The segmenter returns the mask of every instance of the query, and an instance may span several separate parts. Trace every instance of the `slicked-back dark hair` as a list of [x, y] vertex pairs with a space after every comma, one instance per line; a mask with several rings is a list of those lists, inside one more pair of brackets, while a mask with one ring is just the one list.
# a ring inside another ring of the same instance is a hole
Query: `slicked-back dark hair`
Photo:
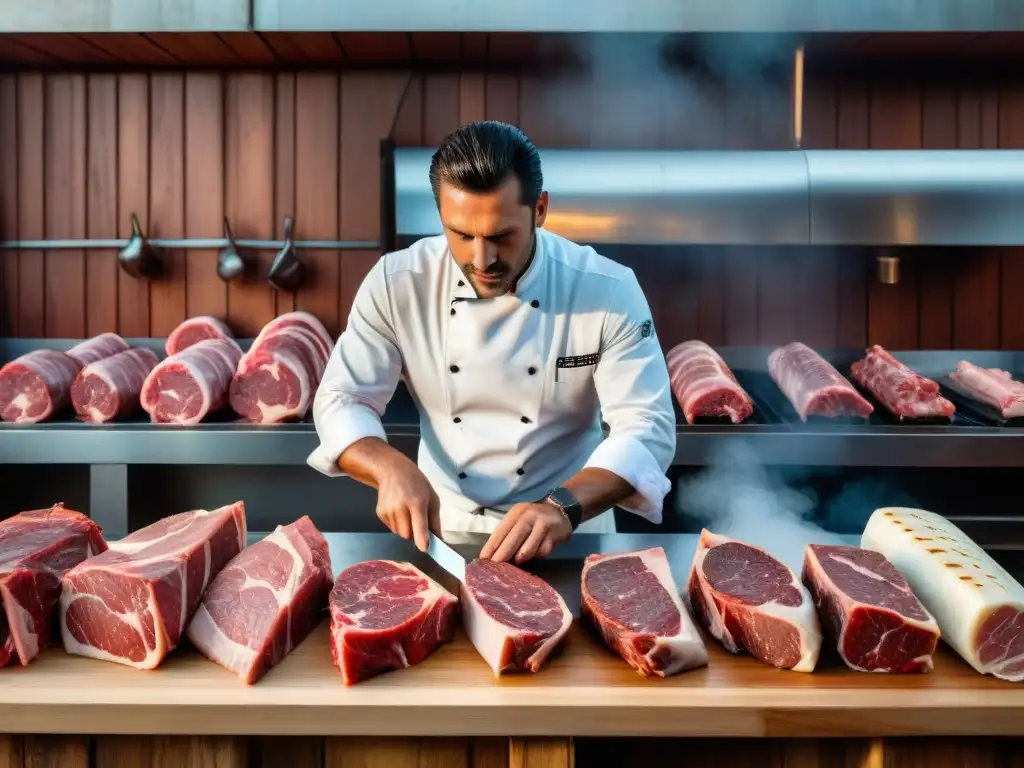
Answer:
[[429, 175], [435, 202], [439, 205], [440, 184], [446, 182], [461, 190], [472, 192], [489, 192], [499, 187], [512, 174], [520, 181], [522, 204], [533, 208], [542, 193], [543, 181], [539, 153], [529, 138], [517, 127], [497, 121], [478, 121], [464, 125], [444, 139], [432, 157]]

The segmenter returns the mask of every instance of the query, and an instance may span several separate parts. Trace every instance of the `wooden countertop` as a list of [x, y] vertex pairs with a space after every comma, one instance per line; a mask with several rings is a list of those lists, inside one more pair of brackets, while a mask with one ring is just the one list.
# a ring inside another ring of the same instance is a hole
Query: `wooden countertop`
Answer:
[[[257, 684], [248, 688], [235, 676], [187, 648], [178, 649], [157, 671], [145, 672], [109, 663], [68, 656], [60, 648], [50, 649], [29, 667], [0, 669], [0, 731], [10, 733], [293, 735], [355, 735], [770, 736], [1024, 735], [1024, 686], [981, 676], [943, 647], [934, 672], [925, 676], [853, 673], [829, 659], [813, 675], [775, 670], [745, 655], [733, 656], [709, 641], [710, 667], [665, 679], [644, 679], [576, 624], [563, 650], [539, 674], [495, 677], [462, 633], [419, 665], [346, 688], [331, 663], [326, 620], [301, 646]], [[417, 553], [411, 557], [398, 539], [367, 534], [330, 537], [336, 569], [365, 557], [402, 556], [423, 564]], [[549, 561], [535, 569], [564, 592], [571, 608], [578, 607], [578, 563], [575, 550], [566, 550], [573, 558]], [[692, 547], [691, 536], [674, 543], [662, 540], [669, 552]], [[615, 537], [631, 549], [648, 537]]]

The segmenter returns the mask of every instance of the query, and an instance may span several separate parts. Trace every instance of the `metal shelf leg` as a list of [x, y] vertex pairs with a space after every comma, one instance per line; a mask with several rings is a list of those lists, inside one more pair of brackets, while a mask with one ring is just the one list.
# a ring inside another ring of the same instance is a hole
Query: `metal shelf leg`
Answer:
[[105, 538], [114, 539], [125, 536], [128, 532], [128, 466], [124, 464], [98, 464], [90, 466], [90, 516], [103, 530]]

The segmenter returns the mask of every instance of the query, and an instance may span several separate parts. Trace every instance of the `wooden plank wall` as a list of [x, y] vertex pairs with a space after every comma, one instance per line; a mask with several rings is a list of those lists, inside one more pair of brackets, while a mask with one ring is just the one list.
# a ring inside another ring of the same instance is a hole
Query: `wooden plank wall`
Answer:
[[[542, 147], [702, 148], [777, 149], [791, 146], [789, 89], [772, 81], [712, 81], [663, 76], [639, 82], [628, 65], [601, 66], [577, 79], [477, 72], [413, 73], [401, 71], [18, 73], [0, 75], [0, 229], [4, 238], [127, 236], [132, 211], [152, 236], [220, 237], [225, 214], [238, 237], [281, 236], [284, 216], [294, 213], [298, 238], [378, 239], [378, 142], [391, 133], [400, 145], [434, 145], [462, 122], [489, 117], [517, 123]], [[871, 341], [895, 348], [1024, 348], [1024, 307], [1015, 297], [1024, 279], [1024, 259], [1013, 249], [907, 249], [902, 252], [902, 280], [892, 287], [874, 281], [873, 254], [865, 249], [673, 248], [604, 248], [638, 272], [666, 345], [695, 336], [716, 344], [770, 344], [799, 338], [818, 346], [861, 346]], [[297, 308], [315, 312], [335, 334], [343, 328], [355, 290], [378, 254], [366, 251], [305, 253], [313, 275], [298, 295], [275, 293], [264, 281], [272, 253], [259, 254], [259, 279], [228, 287], [215, 276], [215, 251], [167, 253], [171, 279], [147, 284], [118, 271], [113, 251], [3, 252], [0, 336], [79, 337], [111, 329], [129, 336], [164, 335], [187, 315], [207, 313], [226, 317], [241, 336], [252, 335], [277, 313]], [[807, 76], [805, 148], [1024, 148], [1024, 77], [992, 85], [987, 79], [824, 75], [810, 69]]]

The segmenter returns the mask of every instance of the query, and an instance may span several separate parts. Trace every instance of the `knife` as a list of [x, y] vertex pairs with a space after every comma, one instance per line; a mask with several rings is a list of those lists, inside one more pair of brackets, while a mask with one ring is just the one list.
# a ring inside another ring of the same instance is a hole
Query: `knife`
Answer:
[[461, 582], [465, 581], [466, 560], [456, 551], [432, 532], [430, 532], [427, 553], [437, 564]]

